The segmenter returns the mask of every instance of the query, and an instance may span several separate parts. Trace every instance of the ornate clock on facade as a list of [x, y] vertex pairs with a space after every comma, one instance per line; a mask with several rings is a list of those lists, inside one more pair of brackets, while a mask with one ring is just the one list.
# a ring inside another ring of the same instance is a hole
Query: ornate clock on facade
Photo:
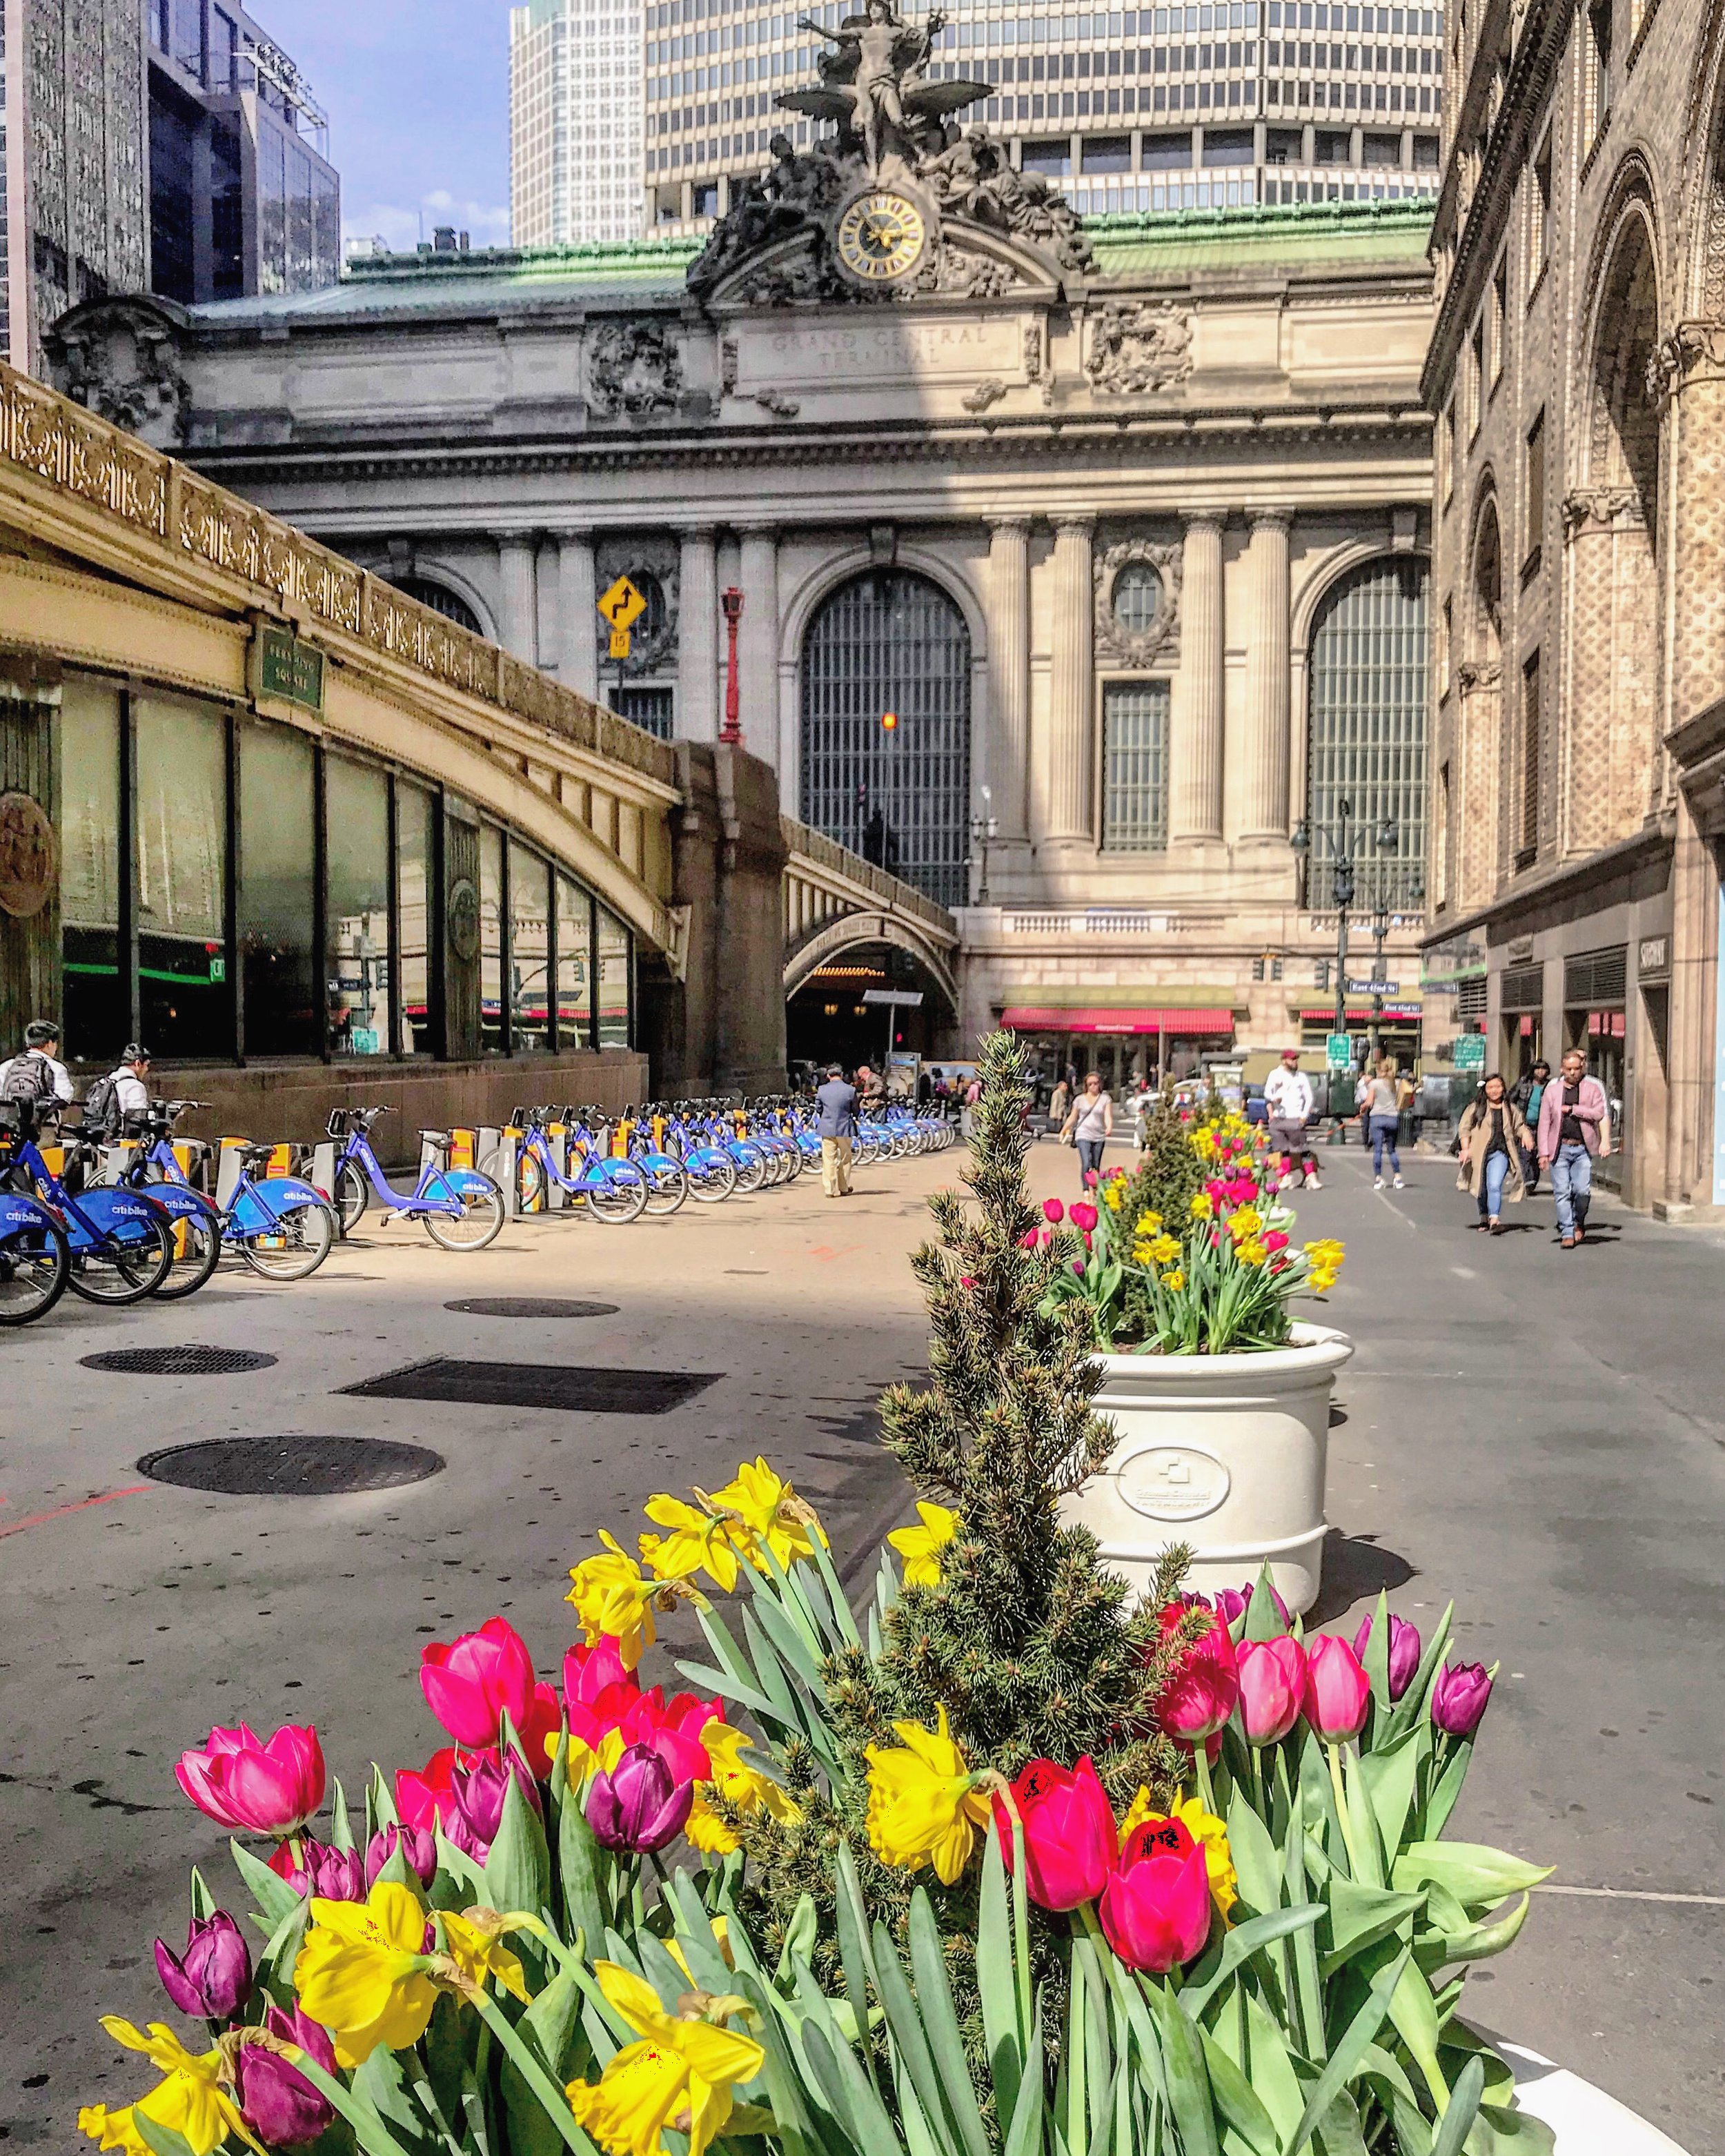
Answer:
[[894, 189], [875, 188], [855, 196], [839, 213], [834, 231], [835, 251], [844, 270], [860, 285], [876, 288], [897, 281], [911, 273], [921, 262], [928, 237], [928, 223], [922, 209], [910, 198]]

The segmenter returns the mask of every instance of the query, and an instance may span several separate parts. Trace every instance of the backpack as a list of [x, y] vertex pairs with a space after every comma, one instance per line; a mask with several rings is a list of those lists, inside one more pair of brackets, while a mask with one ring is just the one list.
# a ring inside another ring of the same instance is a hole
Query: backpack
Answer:
[[99, 1078], [90, 1086], [82, 1105], [82, 1129], [107, 1137], [116, 1135], [121, 1121], [117, 1085], [111, 1075]]
[[54, 1097], [54, 1080], [46, 1059], [24, 1051], [0, 1067], [0, 1120], [13, 1131], [33, 1136], [36, 1131], [38, 1110]]

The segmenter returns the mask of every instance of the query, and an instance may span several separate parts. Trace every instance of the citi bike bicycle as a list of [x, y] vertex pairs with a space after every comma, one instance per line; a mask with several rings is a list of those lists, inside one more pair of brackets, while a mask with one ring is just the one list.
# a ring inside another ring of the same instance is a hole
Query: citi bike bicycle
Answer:
[[337, 1238], [334, 1209], [311, 1183], [295, 1176], [270, 1176], [266, 1170], [275, 1148], [267, 1142], [247, 1143], [238, 1149], [237, 1180], [224, 1205], [192, 1186], [172, 1148], [172, 1131], [180, 1116], [206, 1105], [192, 1100], [154, 1103], [144, 1115], [141, 1142], [121, 1178], [121, 1186], [143, 1191], [170, 1213], [175, 1230], [173, 1260], [165, 1281], [153, 1291], [158, 1300], [177, 1300], [193, 1293], [211, 1277], [224, 1250], [236, 1251], [251, 1270], [266, 1278], [289, 1282], [309, 1277], [321, 1266]]
[[66, 1290], [71, 1271], [68, 1235], [58, 1219], [37, 1197], [6, 1187], [5, 1172], [14, 1133], [0, 1127], [0, 1327], [20, 1327], [47, 1315]]
[[[632, 1161], [608, 1158], [596, 1132], [569, 1110], [519, 1107], [511, 1120], [520, 1132], [516, 1158], [516, 1190], [521, 1210], [535, 1213], [545, 1208], [554, 1187], [583, 1203], [591, 1218], [604, 1224], [626, 1224], [638, 1219], [650, 1202], [648, 1179], [642, 1168]], [[554, 1126], [567, 1136], [567, 1158], [576, 1171], [570, 1174], [559, 1164], [551, 1134]]]
[[503, 1196], [495, 1180], [481, 1172], [449, 1165], [449, 1137], [443, 1132], [421, 1132], [430, 1149], [413, 1191], [403, 1192], [388, 1181], [368, 1137], [372, 1123], [393, 1109], [379, 1106], [332, 1110], [326, 1124], [327, 1135], [342, 1147], [335, 1167], [333, 1200], [341, 1235], [351, 1234], [374, 1197], [387, 1214], [422, 1222], [432, 1240], [446, 1250], [471, 1253], [486, 1248], [501, 1230], [506, 1215]]
[[[33, 1199], [54, 1217], [64, 1236], [69, 1266], [64, 1284], [85, 1300], [110, 1306], [139, 1302], [162, 1283], [172, 1261], [174, 1247], [169, 1214], [145, 1194], [111, 1188], [69, 1188], [64, 1175], [52, 1169], [30, 1132], [8, 1127], [3, 1135], [4, 1179], [13, 1194]], [[95, 1141], [73, 1132], [61, 1142], [65, 1168], [75, 1175], [99, 1153]]]

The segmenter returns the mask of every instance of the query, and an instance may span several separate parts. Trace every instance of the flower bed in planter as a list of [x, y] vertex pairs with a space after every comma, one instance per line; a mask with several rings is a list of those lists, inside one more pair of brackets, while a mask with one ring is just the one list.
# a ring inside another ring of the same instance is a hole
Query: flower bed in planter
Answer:
[[[1554, 2143], [1516, 2101], [1512, 2069], [1458, 2017], [1466, 1967], [1515, 1939], [1540, 1868], [1445, 1835], [1491, 1686], [1487, 1671], [1446, 1666], [1447, 1615], [1426, 1640], [1384, 1609], [1353, 1638], [1299, 1633], [1264, 1590], [1219, 1609], [1178, 1594], [1183, 1553], [1170, 1552], [1140, 1604], [1058, 1506], [1109, 1454], [1082, 1312], [1048, 1303], [1055, 1255], [1027, 1245], [1016, 1047], [989, 1042], [966, 1202], [950, 1192], [932, 1201], [941, 1242], [915, 1255], [935, 1325], [931, 1385], [886, 1394], [886, 1443], [920, 1494], [919, 1523], [889, 1537], [869, 1607], [850, 1609], [817, 1517], [762, 1460], [716, 1492], [655, 1497], [633, 1554], [609, 1536], [571, 1574], [578, 1640], [550, 1682], [503, 1619], [423, 1652], [421, 1691], [449, 1741], [424, 1764], [330, 1792], [314, 1731], [218, 1730], [180, 1762], [186, 1794], [234, 1835], [237, 1917], [196, 1871], [184, 1949], [157, 1943], [157, 1972], [186, 2025], [104, 2024], [157, 2073], [130, 2106], [86, 2108], [80, 2124], [102, 2148], [164, 2156], [323, 2146], [324, 2156], [1524, 2156]], [[675, 1601], [696, 1607], [706, 1656], [674, 1665], [692, 1691], [643, 1686], [658, 1615]]]

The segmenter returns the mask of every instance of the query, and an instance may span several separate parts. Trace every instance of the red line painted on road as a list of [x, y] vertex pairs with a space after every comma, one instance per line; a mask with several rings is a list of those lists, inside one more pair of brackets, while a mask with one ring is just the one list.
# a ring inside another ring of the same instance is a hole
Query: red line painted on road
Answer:
[[0, 1539], [41, 1524], [136, 1494], [142, 1494], [151, 1486], [146, 1485], [130, 1486], [56, 1507], [24, 1518], [0, 1529]]

